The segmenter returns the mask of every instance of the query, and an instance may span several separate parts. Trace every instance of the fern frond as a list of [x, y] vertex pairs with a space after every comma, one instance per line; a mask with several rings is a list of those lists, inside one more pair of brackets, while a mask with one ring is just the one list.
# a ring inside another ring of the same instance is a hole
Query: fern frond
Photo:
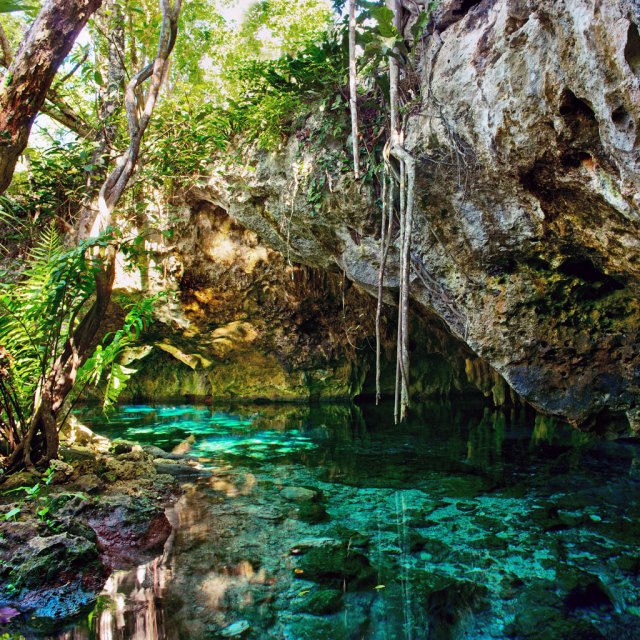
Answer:
[[125, 350], [135, 342], [152, 321], [155, 305], [160, 298], [167, 296], [164, 292], [145, 299], [135, 304], [131, 305], [121, 329], [106, 335], [102, 344], [97, 346], [95, 351], [79, 370], [76, 380], [77, 391], [74, 402], [88, 385], [97, 386], [104, 380], [103, 411], [107, 411], [116, 403], [119, 396], [125, 388], [129, 378], [137, 371], [122, 364], [121, 360]]
[[104, 394], [103, 405], [103, 411], [108, 411], [117, 401], [120, 395], [124, 390], [129, 379], [137, 370], [125, 366], [117, 362], [113, 362], [107, 378]]

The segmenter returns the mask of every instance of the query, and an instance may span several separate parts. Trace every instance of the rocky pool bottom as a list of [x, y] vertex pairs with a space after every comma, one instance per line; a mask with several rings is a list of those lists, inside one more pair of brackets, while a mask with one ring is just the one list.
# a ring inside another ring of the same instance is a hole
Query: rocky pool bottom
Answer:
[[501, 638], [640, 639], [640, 443], [632, 438], [598, 442], [554, 420], [524, 412], [503, 413], [477, 403], [428, 403], [415, 408], [408, 425], [394, 426], [390, 406], [321, 405], [313, 408], [293, 405], [237, 406], [224, 410], [198, 406], [123, 406], [107, 421], [98, 411], [84, 410], [79, 418], [99, 434], [194, 456], [209, 475], [185, 474], [181, 480], [183, 495], [166, 515], [174, 527], [163, 554], [133, 570], [112, 573], [94, 609], [50, 638], [73, 639], [283, 638], [288, 640]]

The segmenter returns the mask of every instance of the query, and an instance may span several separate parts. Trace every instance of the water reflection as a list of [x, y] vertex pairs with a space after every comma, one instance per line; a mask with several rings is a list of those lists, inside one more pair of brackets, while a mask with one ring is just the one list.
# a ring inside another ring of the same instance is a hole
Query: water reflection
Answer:
[[596, 443], [561, 422], [522, 411], [505, 413], [479, 404], [430, 403], [415, 408], [409, 424], [393, 426], [390, 407], [335, 405], [316, 406], [180, 407], [125, 407], [108, 422], [86, 410], [80, 418], [98, 432], [172, 449], [188, 449], [212, 468], [212, 475], [184, 485], [184, 494], [169, 515], [176, 526], [162, 557], [137, 569], [112, 575], [93, 613], [59, 638], [152, 639], [234, 637], [303, 639], [324, 638], [393, 639], [539, 637], [593, 637], [640, 637], [640, 585], [636, 547], [640, 532], [640, 499], [636, 442]]

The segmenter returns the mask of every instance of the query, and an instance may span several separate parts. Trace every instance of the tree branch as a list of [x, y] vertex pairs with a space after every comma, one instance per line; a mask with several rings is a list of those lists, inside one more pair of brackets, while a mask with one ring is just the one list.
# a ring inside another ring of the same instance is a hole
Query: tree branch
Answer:
[[88, 58], [88, 51], [85, 52], [81, 60], [75, 64], [73, 68], [59, 80], [57, 80], [53, 91], [65, 83], [69, 79], [70, 79]]
[[49, 91], [45, 102], [40, 111], [79, 135], [84, 138], [89, 138], [93, 136], [94, 130], [60, 97], [56, 95], [53, 91]]

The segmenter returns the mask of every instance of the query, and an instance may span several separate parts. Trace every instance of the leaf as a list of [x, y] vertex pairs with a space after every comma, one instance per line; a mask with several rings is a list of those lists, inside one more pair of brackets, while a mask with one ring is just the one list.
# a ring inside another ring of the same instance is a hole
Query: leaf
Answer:
[[412, 26], [411, 31], [412, 35], [417, 39], [421, 36], [430, 19], [430, 13], [425, 11], [421, 11], [415, 24]]
[[379, 32], [382, 37], [397, 37], [398, 33], [393, 23], [394, 17], [394, 12], [386, 6], [379, 6], [371, 9], [371, 14], [377, 23]]
[[36, 483], [33, 487], [27, 487], [25, 488], [25, 492], [30, 496], [36, 495], [40, 490], [40, 483]]
[[95, 83], [99, 86], [103, 86], [103, 78], [101, 73], [99, 70], [95, 70], [93, 75]]
[[38, 9], [33, 5], [28, 5], [18, 2], [11, 0], [0, 0], [0, 13], [7, 13], [21, 11], [29, 12]]
[[15, 507], [9, 511], [5, 514], [3, 519], [6, 521], [16, 516], [21, 512], [21, 508], [19, 507]]

